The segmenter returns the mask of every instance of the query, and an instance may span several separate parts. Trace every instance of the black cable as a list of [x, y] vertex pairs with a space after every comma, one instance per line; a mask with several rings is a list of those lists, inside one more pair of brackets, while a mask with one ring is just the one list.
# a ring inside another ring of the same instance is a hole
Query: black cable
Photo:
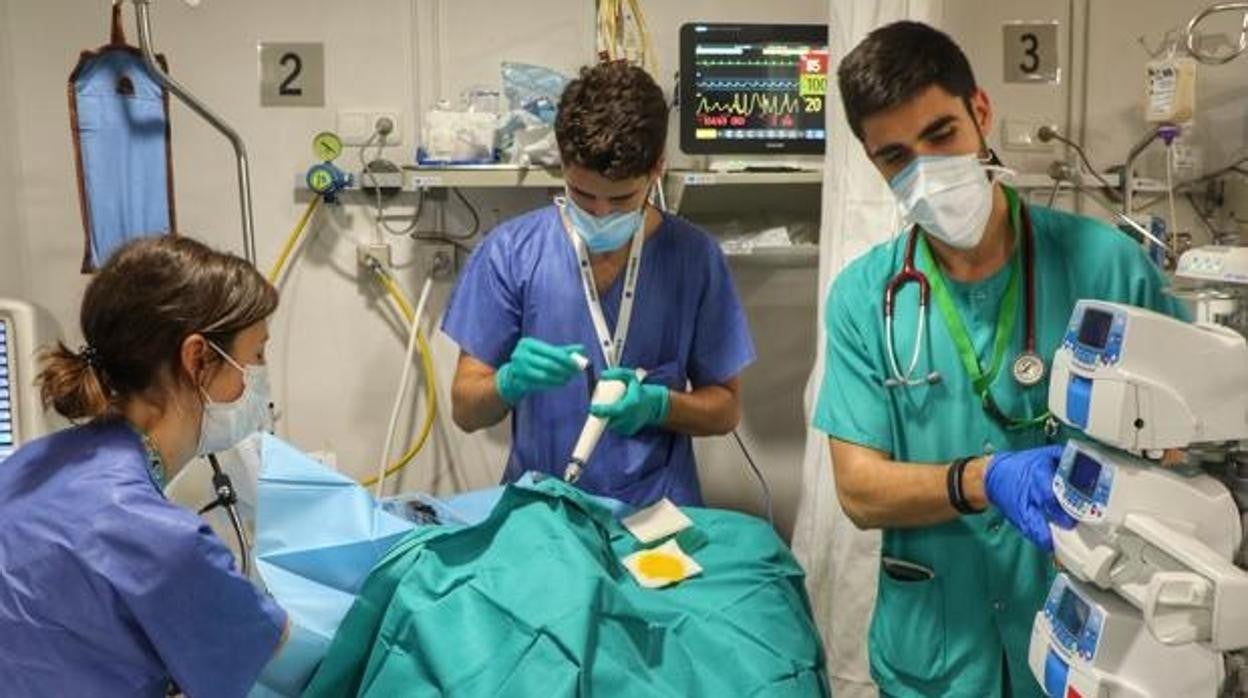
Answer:
[[213, 471], [212, 484], [216, 495], [214, 500], [200, 509], [198, 513], [202, 515], [218, 507], [224, 508], [240, 545], [241, 568], [244, 578], [250, 575], [250, 546], [236, 510], [237, 494], [228, 475], [224, 473], [215, 454], [208, 454], [207, 458]]
[[775, 527], [775, 522], [773, 514], [773, 508], [772, 495], [768, 483], [755, 463], [750, 453], [736, 429], [733, 429], [732, 434], [755, 476], [762, 488], [766, 507], [767, 517], [773, 528]]
[[[1092, 165], [1083, 149], [1079, 144], [1059, 133], [1053, 129], [1045, 127], [1043, 130], [1046, 135], [1065, 144], [1074, 149], [1084, 167], [1094, 178], [1098, 180], [1105, 189], [1109, 191], [1111, 199], [1117, 201], [1121, 200], [1121, 195]], [[1042, 135], [1041, 140], [1046, 140]]]
[[458, 187], [452, 187], [451, 191], [461, 202], [468, 211], [472, 218], [473, 222], [470, 232], [464, 235], [451, 236], [446, 234], [449, 237], [453, 237], [458, 240], [467, 240], [473, 238], [480, 232], [481, 222], [480, 217], [476, 209], [473, 205]]

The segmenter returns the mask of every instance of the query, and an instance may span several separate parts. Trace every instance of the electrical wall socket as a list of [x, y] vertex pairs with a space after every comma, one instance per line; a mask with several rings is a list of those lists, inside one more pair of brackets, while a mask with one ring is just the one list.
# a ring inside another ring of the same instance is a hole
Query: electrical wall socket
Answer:
[[368, 265], [370, 258], [376, 261], [386, 268], [392, 267], [392, 261], [391, 248], [388, 243], [362, 243], [357, 245], [357, 262], [362, 266]]
[[337, 117], [337, 133], [346, 146], [363, 146], [373, 138], [370, 145], [378, 145], [379, 139], [373, 137], [376, 132], [376, 126], [381, 119], [388, 119], [392, 126], [392, 131], [385, 136], [385, 145], [390, 146], [402, 145], [402, 111], [391, 109], [358, 109], [338, 110]]
[[456, 251], [454, 246], [448, 243], [426, 240], [417, 240], [417, 253], [421, 259], [421, 270], [428, 276], [438, 281], [454, 279], [457, 270]]

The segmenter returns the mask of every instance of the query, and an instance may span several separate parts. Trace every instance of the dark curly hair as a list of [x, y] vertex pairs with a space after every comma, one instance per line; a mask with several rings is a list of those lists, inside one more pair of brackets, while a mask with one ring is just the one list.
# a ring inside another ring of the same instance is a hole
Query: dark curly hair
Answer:
[[613, 61], [582, 68], [578, 77], [569, 83], [561, 96], [555, 126], [555, 131], [563, 163], [584, 167], [612, 180], [628, 179], [652, 172], [662, 156], [666, 142], [668, 107], [661, 89], [644, 69], [621, 61]]

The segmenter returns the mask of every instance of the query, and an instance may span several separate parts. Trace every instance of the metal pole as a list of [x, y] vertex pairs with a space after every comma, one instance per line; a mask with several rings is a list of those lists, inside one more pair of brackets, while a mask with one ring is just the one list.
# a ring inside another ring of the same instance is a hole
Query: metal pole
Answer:
[[136, 20], [143, 59], [149, 70], [167, 89], [229, 140], [236, 156], [240, 208], [243, 234], [244, 254], [248, 262], [256, 264], [256, 253], [249, 166], [245, 145], [240, 135], [223, 120], [167, 74], [158, 64], [152, 45], [149, 9], [150, 0], [133, 0], [136, 10]]

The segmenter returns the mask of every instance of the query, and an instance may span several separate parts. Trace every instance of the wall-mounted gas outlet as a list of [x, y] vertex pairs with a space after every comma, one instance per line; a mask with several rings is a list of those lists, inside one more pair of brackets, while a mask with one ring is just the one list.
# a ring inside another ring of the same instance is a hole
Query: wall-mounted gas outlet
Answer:
[[402, 115], [400, 111], [391, 109], [350, 109], [339, 111], [337, 115], [337, 133], [346, 146], [361, 146], [365, 144], [379, 145], [381, 136], [378, 131], [388, 128], [389, 132], [384, 134], [385, 144], [389, 146], [402, 145]]
[[417, 239], [417, 253], [421, 259], [421, 270], [428, 276], [438, 281], [450, 280], [454, 278], [457, 271], [456, 249], [451, 243]]

